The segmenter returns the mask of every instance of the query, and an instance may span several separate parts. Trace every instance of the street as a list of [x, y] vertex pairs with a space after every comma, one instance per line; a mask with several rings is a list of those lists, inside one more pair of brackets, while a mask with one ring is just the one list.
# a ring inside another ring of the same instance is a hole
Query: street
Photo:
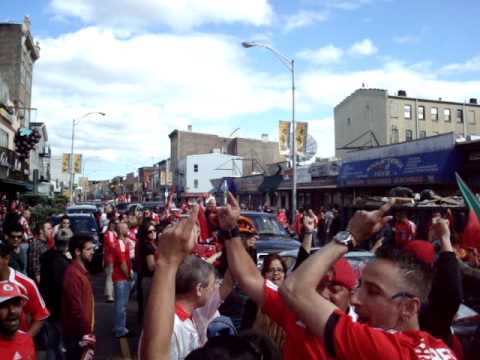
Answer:
[[134, 298], [130, 301], [127, 314], [127, 327], [136, 334], [130, 338], [117, 339], [112, 335], [113, 323], [113, 303], [106, 303], [103, 293], [104, 289], [104, 274], [103, 273], [92, 276], [92, 280], [96, 302], [95, 311], [95, 321], [97, 345], [96, 348], [96, 360], [129, 359], [136, 359], [137, 346], [140, 333], [140, 328], [137, 323], [136, 317], [137, 311], [137, 304]]

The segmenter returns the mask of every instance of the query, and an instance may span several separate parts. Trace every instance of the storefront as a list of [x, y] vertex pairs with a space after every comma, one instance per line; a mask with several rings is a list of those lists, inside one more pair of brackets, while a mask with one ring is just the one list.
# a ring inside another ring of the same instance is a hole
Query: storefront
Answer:
[[14, 199], [17, 193], [20, 193], [33, 190], [33, 186], [28, 180], [28, 175], [29, 173], [27, 161], [20, 160], [15, 152], [4, 147], [0, 147], [0, 193], [10, 199]]

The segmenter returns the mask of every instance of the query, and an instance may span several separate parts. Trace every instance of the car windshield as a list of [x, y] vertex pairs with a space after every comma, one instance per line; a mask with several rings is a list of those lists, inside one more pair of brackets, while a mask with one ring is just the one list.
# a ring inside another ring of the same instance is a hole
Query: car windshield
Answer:
[[85, 232], [89, 233], [93, 232], [97, 232], [97, 226], [95, 220], [91, 217], [70, 217], [71, 227], [73, 232], [76, 233]]
[[287, 237], [287, 233], [285, 231], [281, 226], [275, 217], [271, 216], [253, 215], [246, 215], [252, 219], [255, 224], [257, 231], [260, 235], [271, 235], [282, 236]]

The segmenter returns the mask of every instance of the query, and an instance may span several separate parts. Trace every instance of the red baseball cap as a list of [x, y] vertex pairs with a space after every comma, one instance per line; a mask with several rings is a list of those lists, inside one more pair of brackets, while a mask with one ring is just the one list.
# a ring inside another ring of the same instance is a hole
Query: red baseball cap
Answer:
[[434, 262], [435, 252], [433, 245], [430, 242], [422, 240], [414, 240], [409, 242], [405, 247], [405, 250], [410, 252], [414, 254], [418, 259], [432, 266]]
[[25, 300], [28, 300], [28, 297], [24, 294], [23, 294], [18, 286], [12, 282], [4, 281], [5, 282], [0, 282], [0, 304], [5, 302], [11, 299], [19, 297]]
[[346, 287], [347, 289], [351, 290], [357, 286], [358, 281], [358, 277], [350, 263], [345, 258], [341, 258], [334, 264], [333, 271], [333, 276], [331, 280], [333, 282]]

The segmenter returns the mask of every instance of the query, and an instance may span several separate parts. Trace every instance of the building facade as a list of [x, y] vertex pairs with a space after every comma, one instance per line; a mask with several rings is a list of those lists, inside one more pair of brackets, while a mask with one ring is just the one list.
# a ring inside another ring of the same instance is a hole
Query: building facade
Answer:
[[43, 123], [30, 122], [30, 127], [32, 130], [36, 130], [42, 135], [39, 141], [35, 146], [35, 147], [30, 154], [30, 179], [33, 183], [35, 192], [46, 195], [51, 195], [50, 182], [51, 178], [50, 169], [51, 150], [48, 141], [47, 126]]
[[153, 199], [158, 200], [166, 201], [166, 194], [171, 191], [172, 181], [172, 174], [170, 170], [170, 159], [166, 159], [154, 164], [153, 183]]
[[178, 181], [180, 192], [189, 193], [209, 193], [213, 188], [211, 180], [225, 177], [241, 177], [243, 173], [243, 161], [241, 157], [220, 153], [212, 153], [208, 154], [190, 155], [179, 161]]
[[188, 131], [175, 130], [169, 135], [171, 146], [171, 155], [170, 168], [172, 172], [173, 184], [178, 185], [179, 173], [179, 162], [190, 155], [214, 153], [222, 153], [243, 158], [243, 174], [245, 175], [263, 172], [267, 164], [277, 163], [286, 160], [280, 154], [277, 142], [268, 141], [266, 138], [261, 139], [231, 138], [221, 137], [216, 135], [199, 133]]
[[480, 134], [480, 107], [477, 103], [477, 99], [472, 98], [468, 103], [451, 102], [440, 99], [434, 100], [408, 97], [406, 92], [401, 90], [395, 95], [389, 95], [387, 91], [382, 89], [363, 89], [358, 89], [334, 108], [335, 124], [335, 135], [336, 157], [343, 157], [348, 151], [403, 142], [451, 132], [460, 137], [464, 137]]
[[35, 43], [31, 32], [31, 23], [29, 18], [25, 17], [22, 24], [12, 23], [0, 23], [0, 72], [10, 91], [10, 96], [19, 120], [21, 127], [28, 128], [30, 121], [33, 66], [40, 56], [40, 49], [38, 43]]

